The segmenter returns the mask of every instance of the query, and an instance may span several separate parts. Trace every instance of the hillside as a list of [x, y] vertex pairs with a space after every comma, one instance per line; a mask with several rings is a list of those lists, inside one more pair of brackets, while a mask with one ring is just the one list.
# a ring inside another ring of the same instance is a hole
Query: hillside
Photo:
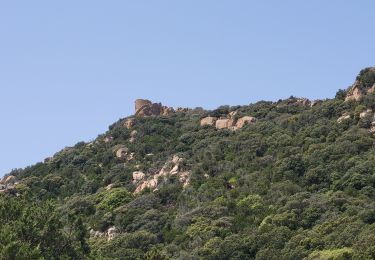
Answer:
[[255, 259], [375, 259], [375, 84], [375, 68], [367, 68], [360, 72], [353, 85], [346, 90], [339, 90], [334, 99], [312, 101], [293, 97], [275, 102], [262, 101], [246, 106], [223, 106], [210, 112], [202, 109], [172, 108], [145, 100], [136, 100], [134, 115], [120, 120], [109, 127], [108, 131], [89, 143], [81, 142], [72, 147], [68, 147], [42, 162], [33, 166], [11, 172], [0, 183], [0, 259]]

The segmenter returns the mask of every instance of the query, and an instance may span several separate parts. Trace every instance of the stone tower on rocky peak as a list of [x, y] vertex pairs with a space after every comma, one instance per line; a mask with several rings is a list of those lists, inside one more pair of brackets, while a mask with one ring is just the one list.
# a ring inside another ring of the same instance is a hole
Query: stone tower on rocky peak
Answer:
[[171, 107], [164, 106], [160, 103], [153, 103], [149, 100], [145, 99], [137, 99], [135, 102], [135, 116], [156, 116], [161, 115], [166, 116], [175, 113], [175, 110]]

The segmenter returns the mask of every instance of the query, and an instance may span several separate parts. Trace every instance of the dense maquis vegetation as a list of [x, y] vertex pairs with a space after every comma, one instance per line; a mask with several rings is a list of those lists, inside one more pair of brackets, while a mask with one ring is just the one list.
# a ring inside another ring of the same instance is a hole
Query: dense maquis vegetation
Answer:
[[[0, 259], [237, 259], [375, 259], [375, 137], [369, 132], [374, 114], [359, 116], [366, 109], [375, 110], [375, 93], [366, 94], [359, 102], [344, 102], [346, 91], [339, 91], [334, 99], [326, 100], [311, 106], [299, 105], [294, 97], [276, 102], [260, 102], [247, 106], [224, 106], [212, 111], [197, 109], [166, 116], [136, 118], [133, 129], [124, 128], [123, 120], [119, 120], [93, 143], [78, 143], [75, 147], [64, 149], [47, 162], [12, 172], [20, 182], [16, 187], [19, 195], [0, 195]], [[146, 189], [135, 195], [136, 184], [132, 180], [133, 171], [141, 171], [150, 176], [160, 169], [174, 154], [184, 158], [183, 167], [192, 172], [190, 182], [185, 188], [175, 176], [171, 176], [159, 184], [156, 190]], [[237, 131], [219, 130], [209, 126], [200, 127], [199, 120], [205, 116], [225, 116], [232, 111], [238, 111], [238, 115], [250, 115], [257, 118], [257, 122]], [[356, 80], [363, 80], [362, 88], [369, 88], [374, 84], [375, 78], [371, 70], [363, 70]], [[118, 147], [127, 147], [136, 159], [128, 161], [115, 157]], [[116, 227], [116, 234], [111, 240], [104, 234], [112, 227]], [[138, 130], [135, 142], [129, 141], [132, 130]], [[345, 113], [351, 116], [338, 124], [337, 119]], [[114, 137], [108, 143], [102, 140], [107, 136]]]

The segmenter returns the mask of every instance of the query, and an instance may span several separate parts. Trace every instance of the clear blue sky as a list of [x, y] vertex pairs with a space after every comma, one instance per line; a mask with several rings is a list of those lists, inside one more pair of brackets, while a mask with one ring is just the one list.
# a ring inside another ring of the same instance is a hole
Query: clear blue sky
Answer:
[[66, 146], [72, 145], [81, 140], [88, 141], [106, 130], [111, 123], [132, 113], [134, 99], [142, 97], [174, 106], [214, 108], [220, 105], [248, 104], [260, 100], [275, 100], [293, 95], [314, 98], [333, 97], [338, 89], [350, 85], [361, 68], [375, 65], [374, 42], [375, 0], [352, 1], [332, 0], [289, 1], [214, 0], [102, 1], [87, 0], [41, 1], [15, 1], [0, 1], [0, 176], [13, 168], [23, 167], [40, 161]]

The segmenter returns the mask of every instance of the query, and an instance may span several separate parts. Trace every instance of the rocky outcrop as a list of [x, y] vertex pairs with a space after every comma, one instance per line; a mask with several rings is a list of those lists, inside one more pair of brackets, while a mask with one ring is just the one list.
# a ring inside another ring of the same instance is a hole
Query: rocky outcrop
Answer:
[[181, 168], [181, 164], [184, 160], [175, 154], [172, 159], [167, 161], [160, 171], [152, 176], [152, 177], [145, 180], [145, 175], [141, 172], [137, 172], [133, 173], [133, 182], [138, 184], [134, 194], [137, 194], [147, 188], [155, 190], [160, 182], [172, 175], [177, 175], [179, 179], [180, 183], [182, 183], [185, 188], [190, 182], [191, 171], [183, 171]]
[[90, 229], [89, 234], [90, 234], [90, 238], [95, 239], [101, 238], [105, 238], [109, 241], [110, 241], [116, 238], [119, 233], [117, 228], [114, 226], [109, 228], [104, 232], [96, 231], [92, 229]]
[[369, 93], [374, 93], [375, 91], [375, 82], [373, 85], [367, 92], [367, 93], [371, 94]]
[[0, 184], [7, 185], [14, 185], [16, 182], [16, 177], [12, 175], [11, 175], [4, 177], [0, 182]]
[[132, 175], [133, 177], [133, 182], [138, 182], [144, 180], [145, 176], [146, 176], [143, 172], [137, 171], [135, 173], [134, 171]]
[[360, 101], [365, 95], [369, 94], [374, 93], [375, 89], [375, 69], [374, 67], [372, 68], [368, 68], [361, 71], [353, 85], [348, 88], [345, 100], [346, 101]]
[[311, 101], [309, 99], [305, 98], [299, 98], [295, 103], [295, 105], [300, 106], [306, 107], [310, 107], [311, 105]]
[[256, 122], [256, 118], [254, 117], [248, 116], [246, 116], [241, 118], [237, 121], [236, 125], [237, 129], [241, 129], [246, 123], [249, 124], [255, 123]]
[[207, 125], [211, 126], [215, 125], [217, 118], [215, 117], [208, 116], [210, 117], [206, 117], [202, 119], [201, 118], [200, 124], [201, 126], [205, 126]]
[[216, 128], [220, 130], [221, 129], [227, 129], [236, 131], [242, 128], [247, 124], [252, 124], [256, 122], [256, 118], [251, 116], [244, 116], [237, 119], [236, 120], [238, 112], [237, 111], [233, 111], [228, 114], [227, 118], [222, 118], [218, 119], [215, 117], [210, 117], [212, 116], [206, 117], [201, 119], [200, 124], [201, 126], [205, 126], [207, 125], [211, 126], [215, 125]]
[[170, 107], [164, 106], [163, 107], [161, 103], [153, 103], [149, 100], [141, 99], [137, 99], [135, 102], [135, 115], [138, 116], [142, 117], [151, 116], [157, 116], [161, 115], [164, 116], [168, 116], [174, 114], [175, 112], [174, 108]]
[[312, 103], [309, 99], [305, 98], [301, 98], [291, 97], [289, 99], [285, 100], [281, 100], [277, 102], [277, 108], [292, 107], [312, 107]]
[[189, 111], [192, 109], [179, 107], [176, 109], [177, 114], [178, 113], [184, 113]]
[[375, 134], [375, 121], [373, 121], [371, 125], [371, 127], [369, 131], [371, 134]]
[[233, 128], [235, 125], [235, 120], [233, 119], [220, 119], [216, 121], [216, 128], [219, 129], [233, 129]]
[[310, 107], [313, 107], [318, 105], [324, 102], [322, 101], [324, 100], [313, 100], [315, 101], [311, 101]]
[[167, 116], [171, 115], [175, 113], [175, 110], [171, 107], [163, 107], [162, 110], [161, 115], [166, 116]]
[[126, 158], [128, 154], [128, 148], [122, 147], [124, 148], [119, 148], [116, 152], [116, 157], [122, 159]]
[[349, 89], [346, 96], [345, 101], [360, 101], [364, 95], [365, 92], [364, 91], [360, 89], [360, 82], [358, 81], [356, 81], [353, 86]]
[[337, 119], [337, 123], [341, 123], [351, 118], [351, 116], [349, 114], [345, 113]]
[[129, 118], [125, 120], [124, 125], [127, 129], [129, 129], [133, 128], [133, 127], [135, 123], [135, 119], [133, 118]]
[[108, 229], [107, 232], [107, 240], [110, 241], [114, 239], [118, 234], [118, 231], [116, 227], [112, 227]]
[[130, 137], [129, 141], [130, 143], [134, 143], [136, 140], [136, 139], [138, 132], [135, 130], [134, 130], [130, 133]]
[[11, 175], [7, 176], [6, 176], [1, 180], [0, 181], [0, 193], [6, 194], [10, 194], [17, 195], [16, 187], [15, 187], [18, 183], [15, 176]]
[[360, 113], [359, 117], [362, 119], [367, 117], [371, 115], [372, 113], [373, 115], [373, 111], [370, 109], [368, 109]]

